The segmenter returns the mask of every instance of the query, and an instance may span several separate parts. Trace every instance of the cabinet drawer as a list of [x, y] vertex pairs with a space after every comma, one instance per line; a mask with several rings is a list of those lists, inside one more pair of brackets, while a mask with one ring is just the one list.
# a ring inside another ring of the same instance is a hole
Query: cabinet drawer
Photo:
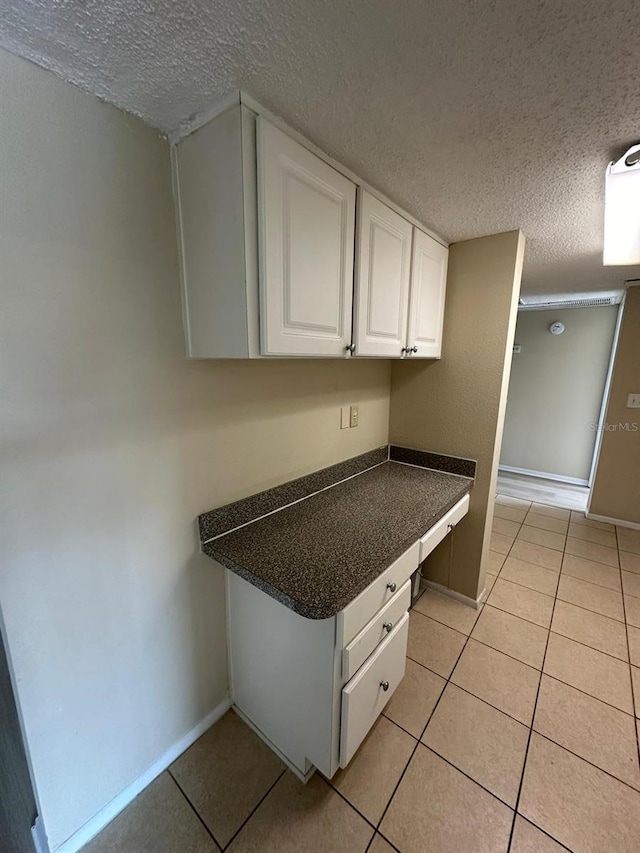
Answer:
[[[404, 676], [408, 633], [409, 614], [406, 612], [398, 624], [373, 654], [343, 689], [340, 740], [340, 766], [345, 768]], [[387, 685], [387, 690], [383, 689], [383, 685]]]
[[409, 608], [411, 600], [411, 581], [409, 579], [386, 605], [378, 611], [371, 621], [366, 625], [346, 647], [343, 651], [342, 671], [344, 682], [351, 678], [374, 650], [390, 633]]
[[421, 563], [447, 535], [450, 531], [450, 526], [454, 525], [466, 515], [468, 511], [470, 499], [468, 493], [457, 503], [434, 525], [428, 530], [420, 540], [420, 551], [419, 562]]
[[351, 602], [338, 616], [337, 644], [343, 648], [355, 637], [377, 612], [383, 606], [388, 602], [417, 568], [419, 564], [420, 541], [416, 542]]

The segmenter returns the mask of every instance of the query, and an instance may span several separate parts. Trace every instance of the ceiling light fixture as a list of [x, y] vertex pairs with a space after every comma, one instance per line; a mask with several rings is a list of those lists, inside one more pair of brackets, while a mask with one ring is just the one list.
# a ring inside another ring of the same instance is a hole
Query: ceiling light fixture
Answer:
[[612, 162], [607, 166], [605, 182], [605, 211], [603, 264], [607, 266], [640, 264], [640, 144], [635, 144], [616, 162]]

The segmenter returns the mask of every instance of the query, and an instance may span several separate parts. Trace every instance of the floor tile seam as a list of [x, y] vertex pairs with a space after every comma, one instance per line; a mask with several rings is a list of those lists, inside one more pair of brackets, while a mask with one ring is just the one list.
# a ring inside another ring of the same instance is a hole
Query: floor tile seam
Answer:
[[562, 549], [558, 548], [554, 548], [553, 546], [549, 545], [544, 545], [540, 543], [531, 541], [521, 537], [514, 541], [522, 542], [540, 547], [544, 547], [557, 553], [564, 553], [564, 545]]
[[640, 558], [640, 553], [639, 553], [635, 551], [631, 551], [622, 547], [618, 544], [618, 550], [623, 553], [633, 555], [631, 556], [636, 556]]
[[448, 685], [462, 655], [469, 642], [470, 636], [466, 636], [465, 641], [447, 678], [440, 694], [429, 715], [427, 720], [415, 745], [411, 755], [396, 784], [389, 800], [376, 827], [376, 831], [378, 831], [386, 815], [408, 769], [421, 743], [422, 737], [426, 731]]
[[[622, 784], [640, 796], [640, 787], [637, 788], [617, 776], [613, 773], [598, 765], [544, 733], [531, 726], [530, 733], [534, 733], [594, 768], [604, 773], [609, 777]], [[509, 803], [497, 794], [460, 767], [454, 761], [443, 754], [431, 744], [420, 741], [423, 746], [429, 749], [448, 764], [465, 776], [510, 809], [515, 812], [515, 806]], [[524, 768], [526, 760], [526, 752], [522, 762], [522, 767], [520, 773], [524, 775]], [[525, 728], [529, 727], [521, 723]]]
[[516, 811], [516, 818], [519, 816], [531, 824], [544, 835], [569, 853], [575, 853], [573, 851], [538, 824], [531, 817], [527, 816], [520, 812]]
[[[570, 552], [566, 551], [566, 545], [564, 553], [565, 556], [570, 556], [574, 557], [578, 559], [589, 560], [587, 561], [598, 563], [598, 565], [604, 565], [614, 569], [620, 569], [618, 556], [618, 563], [615, 565], [611, 565], [610, 563], [606, 563], [594, 557], [586, 557], [582, 555], [574, 554]], [[609, 548], [609, 550], [616, 550], [617, 553], [617, 549]], [[599, 546], [602, 547], [609, 547], [607, 546]], [[584, 540], [577, 540], [580, 541], [586, 541]], [[589, 543], [592, 544], [598, 544], [596, 543]]]
[[636, 788], [632, 785], [617, 776], [613, 773], [601, 767], [590, 760], [572, 750], [545, 734], [533, 728], [532, 732], [573, 756], [584, 762], [591, 767], [603, 773], [610, 778], [618, 782], [638, 795], [640, 804], [640, 788]]
[[595, 700], [614, 710], [624, 714], [629, 717], [635, 719], [634, 713], [625, 710], [614, 705], [599, 697], [587, 692], [573, 684], [569, 683], [547, 671], [543, 670], [542, 674], [547, 677], [567, 687], [574, 689], [583, 695]]
[[218, 850], [224, 850], [224, 846], [220, 844], [197, 809], [176, 778], [169, 767], [167, 769], [167, 773], [190, 808], [206, 831], [209, 837], [212, 839]]
[[[416, 613], [424, 618], [429, 619], [444, 627], [448, 628], [453, 631], [464, 637], [468, 637], [468, 635], [461, 631], [439, 620], [432, 616], [426, 614], [421, 611], [416, 609], [414, 604], [411, 608], [410, 613]], [[486, 606], [483, 603], [482, 607]], [[479, 608], [478, 611], [479, 612], [481, 608]]]
[[[505, 576], [501, 576], [501, 579], [506, 582], [519, 586], [526, 589], [546, 596], [550, 598], [556, 598], [556, 593], [551, 594], [542, 592], [542, 591], [533, 587], [528, 586], [525, 584], [507, 577]], [[559, 575], [556, 584], [556, 590], [559, 583]]]
[[[591, 585], [599, 588], [608, 589], [615, 592], [619, 592], [623, 595], [622, 587], [614, 589], [615, 588], [598, 583], [594, 581], [589, 581], [575, 575], [573, 575], [566, 571], [562, 568], [560, 574], [565, 576], [574, 578], [576, 580], [580, 580], [586, 583], [590, 583]], [[607, 566], [615, 571], [616, 567], [611, 566]], [[601, 565], [606, 565], [604, 564], [598, 564]]]
[[[421, 615], [426, 617], [439, 624], [450, 629], [463, 636], [468, 636], [467, 633], [458, 629], [436, 617], [416, 609], [415, 611]], [[486, 601], [476, 609], [477, 616], [469, 632], [471, 632], [475, 626], [483, 609], [486, 605]]]
[[279, 774], [277, 779], [270, 785], [268, 789], [248, 815], [240, 826], [235, 832], [226, 845], [219, 845], [220, 849], [224, 851], [228, 849], [249, 822], [254, 816], [260, 807], [286, 774], [288, 768], [286, 766]]
[[513, 805], [511, 805], [483, 784], [473, 777], [466, 771], [462, 769], [453, 761], [442, 754], [434, 747], [421, 741], [420, 743], [423, 747], [431, 752], [455, 770], [461, 774], [499, 802], [513, 812], [515, 810]]
[[[537, 672], [542, 672], [542, 669], [525, 662], [511, 654], [495, 647], [484, 641], [474, 636], [470, 635], [470, 639], [477, 643], [498, 653]], [[529, 624], [539, 628], [549, 633], [549, 629], [546, 629], [536, 623], [528, 622], [528, 620], [522, 620]], [[492, 608], [508, 614], [507, 615], [513, 616], [515, 615], [507, 612], [509, 611], [503, 611], [498, 608]], [[513, 617], [517, 619], [522, 617]]]
[[[601, 616], [604, 618], [610, 619], [616, 623], [624, 625], [625, 623], [622, 619], [618, 619], [614, 617], [589, 608], [563, 598], [556, 594], [556, 600], [561, 602], [565, 604], [569, 604], [584, 611], [596, 615]], [[602, 589], [606, 588], [601, 587]]]
[[[508, 849], [510, 850], [512, 843], [515, 829], [516, 817], [520, 802], [532, 737], [534, 723], [541, 686], [544, 669], [551, 633], [550, 628], [546, 638], [545, 647], [541, 664], [541, 669], [536, 691], [532, 712], [531, 719], [520, 779], [514, 809], [514, 813], [509, 840]], [[554, 598], [550, 622], [552, 622], [557, 598]]]
[[[625, 595], [627, 595], [631, 598], [637, 598], [640, 602], [640, 595], [635, 595], [631, 592], [625, 592], [623, 585], [622, 590], [622, 597], [624, 598]], [[620, 582], [622, 585], [622, 573], [626, 571], [626, 569], [620, 569]], [[628, 575], [636, 576], [636, 572], [627, 572]]]
[[367, 823], [374, 833], [373, 837], [375, 837], [376, 825], [359, 810], [338, 788], [334, 786], [333, 782], [320, 774], [321, 777], [328, 786], [334, 792], [361, 818]]
[[[542, 569], [545, 571], [555, 574], [559, 576], [561, 573], [561, 568], [555, 569], [551, 568], [531, 562], [525, 559], [516, 557], [512, 557], [511, 559], [517, 560], [521, 563], [524, 563], [528, 566], [535, 568]], [[504, 568], [504, 562], [500, 569]], [[537, 546], [540, 547], [547, 547], [545, 546]], [[527, 543], [530, 544], [535, 544], [533, 543]]]
[[[568, 526], [564, 532], [547, 527], [544, 527], [539, 524], [527, 522], [528, 515], [522, 524], [537, 529], [547, 532], [562, 535], [566, 537], [568, 534], [569, 527], [569, 523], [561, 519], [555, 519], [551, 516], [543, 516], [541, 517], [551, 519], [562, 522]], [[539, 513], [535, 513], [533, 514], [539, 515]]]
[[[542, 628], [546, 630], [550, 630], [550, 622], [548, 626], [544, 626], [537, 622], [533, 622], [532, 620], [507, 610], [494, 604], [489, 602], [489, 596], [484, 606], [490, 606], [497, 610], [519, 618], [528, 623]], [[550, 598], [555, 602], [555, 597], [547, 596]]]
[[[639, 709], [638, 704], [640, 700], [636, 698], [636, 693], [634, 689], [631, 658], [631, 648], [629, 638], [629, 625], [626, 614], [626, 605], [624, 587], [622, 587], [622, 600], [623, 613], [625, 621], [625, 630], [627, 646], [627, 650], [629, 658], [629, 676], [631, 684], [632, 704], [634, 712], [634, 717], [638, 717], [636, 713]], [[638, 722], [636, 720], [635, 724], [636, 740], [636, 745], [639, 759], [640, 761], [640, 735]], [[618, 553], [620, 568], [620, 581], [622, 586], [622, 567], [620, 558], [619, 537], [618, 531], [616, 526], [615, 531], [616, 541], [618, 544]]]
[[[575, 638], [562, 633], [552, 627], [550, 629], [551, 633], [572, 641], [581, 646], [601, 653], [612, 659], [624, 664], [630, 664], [629, 660], [618, 657], [597, 647], [576, 639]], [[622, 625], [622, 623], [618, 622], [616, 624]]]

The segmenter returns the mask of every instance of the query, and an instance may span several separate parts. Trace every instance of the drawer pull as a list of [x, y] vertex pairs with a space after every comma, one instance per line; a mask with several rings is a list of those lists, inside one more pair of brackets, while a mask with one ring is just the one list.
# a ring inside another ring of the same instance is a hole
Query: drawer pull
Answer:
[[380, 686], [384, 692], [388, 691], [389, 687], [389, 682], [387, 681], [382, 681], [380, 682]]
[[397, 588], [397, 586], [395, 582], [391, 582], [386, 584], [386, 586], [389, 591], [390, 589], [390, 592], [395, 593]]
[[385, 622], [384, 624], [383, 622], [383, 628], [387, 631], [385, 632], [389, 633], [392, 631], [393, 627], [393, 623], [389, 622]]

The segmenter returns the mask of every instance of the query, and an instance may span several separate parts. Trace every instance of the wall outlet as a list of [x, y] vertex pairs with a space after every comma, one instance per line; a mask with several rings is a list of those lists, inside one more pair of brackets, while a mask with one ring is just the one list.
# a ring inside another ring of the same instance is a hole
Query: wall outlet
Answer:
[[352, 405], [350, 409], [350, 427], [353, 428], [358, 427], [359, 423], [359, 407], [356, 405]]
[[632, 393], [628, 395], [627, 402], [627, 408], [640, 408], [640, 393]]
[[340, 412], [341, 416], [340, 421], [340, 429], [346, 429], [350, 427], [351, 414], [351, 410], [349, 406], [342, 406]]

